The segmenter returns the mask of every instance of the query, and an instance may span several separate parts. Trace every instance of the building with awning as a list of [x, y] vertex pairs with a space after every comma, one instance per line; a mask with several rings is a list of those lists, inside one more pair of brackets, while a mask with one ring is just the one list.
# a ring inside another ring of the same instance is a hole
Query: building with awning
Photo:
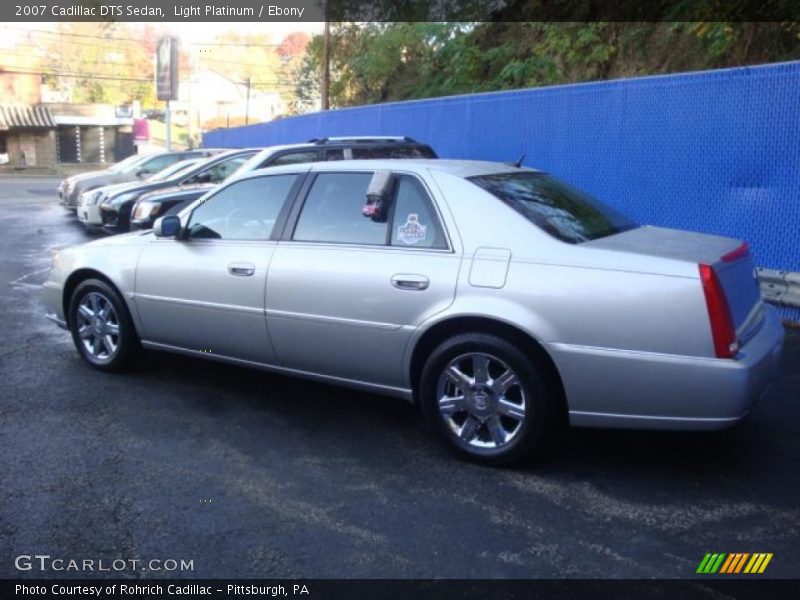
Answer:
[[57, 154], [59, 163], [73, 163], [110, 164], [123, 159], [135, 152], [133, 141], [133, 116], [131, 106], [116, 106], [108, 104], [83, 104], [50, 102], [41, 104], [50, 110], [57, 129]]
[[55, 167], [58, 163], [107, 164], [117, 162], [135, 152], [132, 129], [133, 121], [131, 107], [100, 104], [40, 103], [36, 105], [0, 104], [0, 163], [17, 169], [31, 167]]
[[42, 129], [46, 130], [55, 128], [56, 124], [48, 108], [41, 106], [24, 106], [4, 105], [0, 104], [0, 131], [7, 131], [13, 129]]
[[53, 166], [57, 161], [56, 146], [56, 124], [50, 111], [47, 107], [12, 104], [0, 104], [0, 164], [9, 164], [15, 167], [44, 166]]

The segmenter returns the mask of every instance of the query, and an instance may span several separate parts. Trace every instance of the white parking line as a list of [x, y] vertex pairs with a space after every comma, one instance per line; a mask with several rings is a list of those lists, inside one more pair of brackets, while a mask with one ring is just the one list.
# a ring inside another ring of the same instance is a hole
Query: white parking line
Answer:
[[17, 287], [29, 288], [38, 289], [42, 287], [42, 284], [38, 284], [28, 283], [24, 281], [28, 278], [35, 275], [49, 271], [49, 266], [26, 274], [13, 281], [9, 282], [9, 286], [10, 285]]

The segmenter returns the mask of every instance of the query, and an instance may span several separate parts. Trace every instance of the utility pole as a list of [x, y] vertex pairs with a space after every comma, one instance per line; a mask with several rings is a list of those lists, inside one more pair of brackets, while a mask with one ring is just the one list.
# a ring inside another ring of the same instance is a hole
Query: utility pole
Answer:
[[165, 119], [165, 128], [166, 132], [165, 137], [165, 141], [166, 151], [171, 151], [171, 126], [171, 119], [170, 100], [166, 100]]
[[246, 112], [245, 125], [247, 126], [249, 123], [249, 111], [250, 99], [251, 81], [251, 77], [248, 77], [246, 81], [247, 88], [246, 105]]
[[331, 48], [330, 31], [330, 0], [325, 0], [325, 7], [324, 43], [323, 54], [323, 67], [321, 91], [321, 110], [329, 110], [330, 63], [330, 52]]

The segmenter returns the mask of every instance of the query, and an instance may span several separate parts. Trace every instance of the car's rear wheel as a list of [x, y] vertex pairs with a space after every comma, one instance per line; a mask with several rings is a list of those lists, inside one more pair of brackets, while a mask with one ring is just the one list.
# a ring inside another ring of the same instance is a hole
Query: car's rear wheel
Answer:
[[83, 358], [93, 367], [107, 371], [115, 371], [129, 366], [139, 347], [139, 342], [126, 305], [116, 290], [102, 280], [96, 279], [87, 279], [77, 286], [71, 298], [68, 319], [69, 326], [75, 346]]
[[545, 449], [549, 436], [558, 425], [557, 411], [558, 405], [544, 372], [521, 350], [501, 337], [482, 333], [469, 333], [448, 338], [432, 352], [423, 369], [420, 386], [420, 397], [424, 416], [445, 442], [463, 456], [483, 464], [504, 465], [531, 457]]

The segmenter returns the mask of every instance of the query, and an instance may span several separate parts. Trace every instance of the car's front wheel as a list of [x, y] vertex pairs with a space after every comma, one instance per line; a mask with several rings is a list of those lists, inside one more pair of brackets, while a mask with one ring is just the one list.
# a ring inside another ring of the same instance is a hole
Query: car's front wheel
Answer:
[[420, 399], [425, 417], [447, 444], [467, 458], [486, 464], [499, 465], [508, 464], [534, 455], [545, 447], [550, 434], [559, 422], [557, 411], [558, 405], [543, 370], [517, 347], [501, 337], [482, 333], [473, 333], [455, 336], [443, 342], [432, 352], [423, 369], [420, 385]]
[[125, 303], [116, 290], [100, 279], [87, 279], [78, 285], [72, 295], [69, 308], [68, 322], [74, 343], [81, 356], [92, 366], [101, 370], [112, 371], [119, 370], [129, 365], [139, 346], [138, 339]]

